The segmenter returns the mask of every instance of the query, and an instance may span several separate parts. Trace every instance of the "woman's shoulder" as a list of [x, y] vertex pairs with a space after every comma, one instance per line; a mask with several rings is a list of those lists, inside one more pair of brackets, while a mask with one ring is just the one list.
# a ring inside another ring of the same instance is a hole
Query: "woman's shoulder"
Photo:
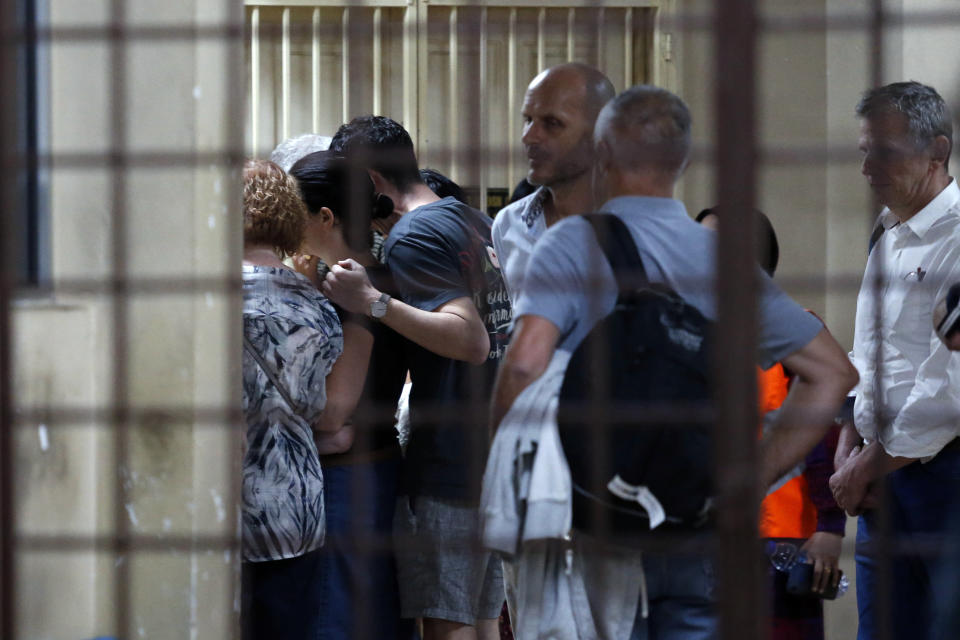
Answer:
[[311, 326], [320, 329], [326, 329], [332, 324], [336, 324], [339, 334], [339, 322], [336, 311], [330, 301], [304, 276], [292, 270], [267, 267], [245, 267], [243, 279], [244, 301], [244, 314], [249, 316], [266, 315], [285, 318], [289, 322]]

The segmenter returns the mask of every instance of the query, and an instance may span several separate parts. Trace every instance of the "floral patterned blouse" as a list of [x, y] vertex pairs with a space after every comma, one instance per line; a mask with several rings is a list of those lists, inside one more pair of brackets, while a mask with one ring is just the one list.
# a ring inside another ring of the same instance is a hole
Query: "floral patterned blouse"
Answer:
[[310, 425], [318, 418], [326, 403], [325, 378], [343, 349], [342, 329], [333, 305], [303, 276], [289, 269], [244, 265], [243, 270], [243, 319], [245, 335], [284, 385], [297, 407], [292, 409], [254, 358], [245, 350], [243, 356], [243, 407], [247, 428], [243, 465], [242, 514], [243, 557], [247, 561], [279, 560], [299, 556], [322, 546], [324, 535], [323, 479]]

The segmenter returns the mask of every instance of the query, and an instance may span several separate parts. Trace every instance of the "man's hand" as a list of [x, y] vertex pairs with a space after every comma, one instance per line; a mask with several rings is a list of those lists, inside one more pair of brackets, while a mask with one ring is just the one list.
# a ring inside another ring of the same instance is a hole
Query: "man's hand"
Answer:
[[867, 493], [871, 478], [860, 463], [860, 459], [863, 454], [859, 447], [855, 447], [842, 465], [829, 479], [829, 486], [836, 502], [842, 508], [851, 516], [858, 516], [862, 511], [862, 504]]
[[317, 270], [319, 257], [307, 254], [298, 254], [293, 255], [291, 260], [295, 270], [306, 277], [319, 289], [321, 285]]
[[347, 259], [332, 265], [330, 270], [321, 286], [321, 290], [327, 297], [346, 311], [358, 314], [369, 315], [371, 302], [377, 300], [381, 294], [371, 283], [363, 266], [351, 259]]
[[843, 423], [839, 434], [837, 447], [834, 456], [834, 469], [839, 469], [843, 467], [849, 457], [855, 450], [859, 451], [859, 447], [863, 441], [853, 424], [845, 421]]
[[842, 537], [838, 534], [822, 531], [818, 531], [813, 534], [801, 548], [801, 551], [805, 552], [808, 559], [814, 566], [811, 588], [816, 593], [822, 593], [830, 586], [836, 587], [840, 579], [840, 572], [838, 568], [838, 562], [841, 549]]

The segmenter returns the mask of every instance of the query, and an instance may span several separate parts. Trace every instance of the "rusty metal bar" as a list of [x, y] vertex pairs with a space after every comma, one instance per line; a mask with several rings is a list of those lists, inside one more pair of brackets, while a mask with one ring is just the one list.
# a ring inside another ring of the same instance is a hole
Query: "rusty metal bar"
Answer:
[[768, 596], [756, 543], [759, 496], [757, 477], [758, 458], [755, 353], [757, 322], [756, 316], [755, 235], [742, 230], [753, 229], [753, 205], [756, 195], [756, 125], [755, 121], [757, 16], [755, 0], [719, 0], [715, 4], [715, 32], [725, 37], [715, 38], [716, 124], [717, 152], [715, 156], [717, 200], [725, 210], [718, 229], [717, 326], [714, 385], [719, 420], [715, 445], [716, 478], [720, 505], [718, 512], [717, 592], [720, 617], [720, 637], [724, 640], [765, 639], [766, 635], [765, 607], [758, 607]]
[[[14, 473], [12, 376], [11, 299], [14, 275], [13, 254], [13, 241], [16, 234], [9, 215], [0, 216], [0, 636], [13, 639], [16, 635], [15, 586], [15, 548]], [[15, 154], [18, 125], [16, 101], [22, 94], [17, 90], [0, 91], [0, 155]], [[17, 88], [18, 82], [15, 61], [16, 45], [9, 41], [0, 40], [0, 86]], [[15, 208], [20, 205], [16, 192], [16, 173], [4, 171], [0, 173], [0, 197]], [[20, 32], [13, 0], [0, 0], [0, 28], [5, 32]], [[24, 42], [29, 44], [30, 40], [25, 33]], [[10, 157], [11, 162], [16, 162], [16, 157]]]
[[[125, 506], [129, 495], [123, 479], [123, 472], [129, 462], [129, 435], [127, 430], [129, 417], [128, 352], [129, 325], [128, 320], [128, 296], [125, 279], [128, 271], [128, 257], [126, 189], [126, 167], [121, 165], [111, 168], [110, 177], [111, 270], [115, 283], [112, 299], [112, 359], [113, 371], [110, 403], [113, 408], [112, 426], [114, 431], [113, 471], [114, 475], [113, 501], [114, 535], [112, 550], [116, 557], [114, 565], [115, 582], [115, 631], [120, 638], [133, 636], [131, 621], [131, 563], [129, 544], [130, 528]], [[122, 0], [111, 0], [111, 24], [116, 32], [109, 44], [110, 81], [108, 99], [110, 120], [109, 148], [115, 152], [124, 150], [128, 144], [126, 111], [128, 60], [127, 38], [123, 31], [127, 13], [127, 3]]]

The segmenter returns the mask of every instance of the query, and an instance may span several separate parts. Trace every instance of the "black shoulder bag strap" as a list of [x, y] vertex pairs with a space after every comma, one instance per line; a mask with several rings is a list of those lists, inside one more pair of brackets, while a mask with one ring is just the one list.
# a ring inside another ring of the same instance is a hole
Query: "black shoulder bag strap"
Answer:
[[244, 334], [244, 350], [251, 355], [273, 384], [291, 409], [295, 414], [303, 418], [303, 414], [297, 404], [293, 402], [292, 398], [286, 388], [281, 382], [275, 371], [269, 365], [263, 356], [253, 345], [248, 337]]
[[617, 283], [620, 296], [628, 295], [640, 288], [649, 286], [649, 281], [632, 235], [626, 224], [617, 216], [611, 213], [592, 213], [582, 215], [592, 226], [599, 244], [612, 268]]

